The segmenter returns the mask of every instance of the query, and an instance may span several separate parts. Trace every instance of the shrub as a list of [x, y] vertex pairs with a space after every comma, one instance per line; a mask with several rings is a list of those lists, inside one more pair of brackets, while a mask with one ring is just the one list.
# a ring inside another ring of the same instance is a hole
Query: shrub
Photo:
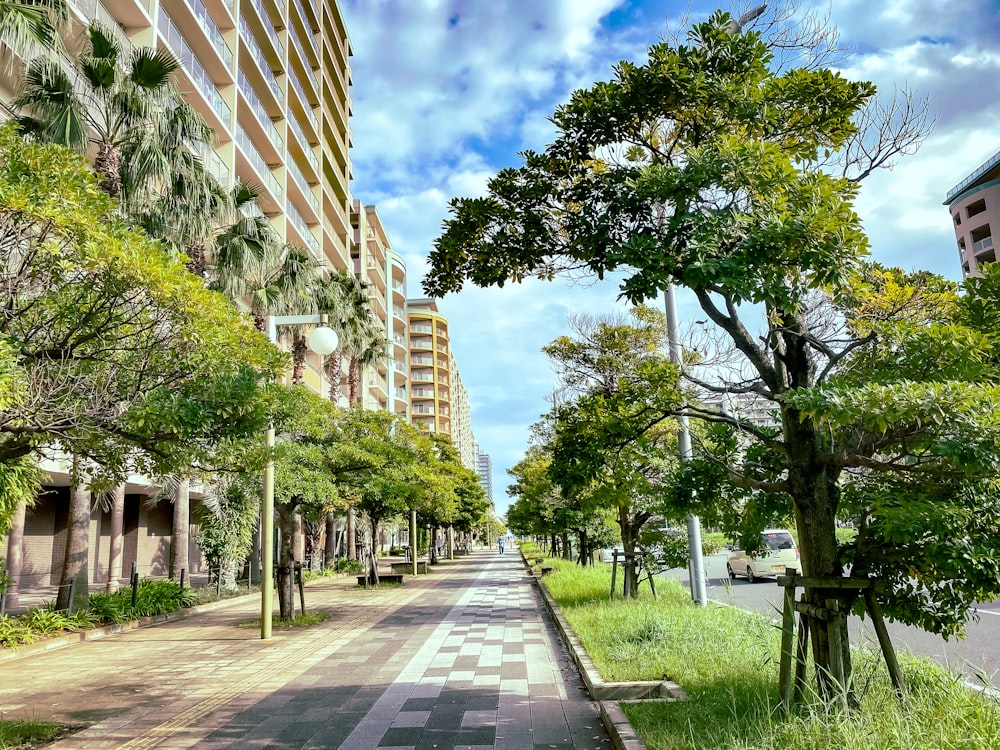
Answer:
[[23, 644], [30, 643], [37, 639], [33, 630], [19, 617], [11, 617], [3, 614], [0, 618], [0, 646], [14, 649], [18, 646]]
[[32, 610], [20, 618], [25, 624], [38, 634], [45, 636], [52, 635], [67, 630], [75, 630], [76, 628], [70, 618], [62, 612], [46, 607]]
[[364, 569], [360, 561], [346, 558], [344, 558], [337, 561], [336, 566], [336, 571], [339, 573], [344, 573], [355, 574], [362, 573]]

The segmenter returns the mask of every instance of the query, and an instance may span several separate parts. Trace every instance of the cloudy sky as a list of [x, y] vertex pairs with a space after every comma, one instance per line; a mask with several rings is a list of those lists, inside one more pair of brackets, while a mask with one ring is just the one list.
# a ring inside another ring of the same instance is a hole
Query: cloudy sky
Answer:
[[[341, 0], [352, 42], [354, 198], [376, 205], [394, 248], [407, 259], [409, 297], [423, 296], [419, 283], [451, 198], [481, 194], [489, 177], [502, 167], [519, 164], [517, 153], [525, 148], [543, 149], [554, 132], [546, 118], [573, 90], [611, 77], [611, 65], [622, 59], [642, 61], [645, 51], [689, 10], [698, 18], [726, 3], [679, 0]], [[926, 268], [957, 280], [961, 274], [949, 215], [942, 203], [945, 192], [1000, 148], [1000, 0], [836, 0], [819, 6], [840, 29], [842, 42], [855, 50], [842, 69], [846, 76], [874, 81], [882, 93], [904, 86], [931, 100], [935, 129], [918, 153], [866, 181], [858, 205], [877, 261], [906, 268]], [[575, 312], [601, 313], [622, 308], [614, 282], [588, 286], [534, 281], [497, 290], [469, 287], [438, 302], [449, 319], [455, 356], [472, 404], [474, 433], [493, 461], [494, 501], [500, 514], [507, 508], [507, 469], [522, 457], [530, 426], [548, 407], [545, 398], [556, 382], [540, 347], [567, 331], [567, 316]], [[680, 298], [680, 317], [696, 314], [692, 301]]]

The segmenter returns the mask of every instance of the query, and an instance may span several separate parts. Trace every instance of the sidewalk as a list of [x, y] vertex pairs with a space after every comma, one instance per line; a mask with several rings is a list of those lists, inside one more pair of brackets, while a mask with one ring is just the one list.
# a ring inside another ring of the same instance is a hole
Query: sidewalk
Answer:
[[348, 750], [454, 748], [517, 750], [543, 748], [609, 748], [610, 741], [516, 551], [480, 550], [458, 560], [445, 562], [428, 576], [407, 577], [404, 587], [366, 590], [355, 587], [353, 578], [329, 580], [307, 587], [307, 608], [329, 611], [332, 617], [320, 625], [296, 631], [276, 631], [273, 641], [260, 641], [256, 630], [237, 626], [259, 615], [259, 602], [246, 603], [157, 626], [0, 664], [0, 706], [5, 718], [30, 717], [91, 725], [50, 748], [344, 748]]

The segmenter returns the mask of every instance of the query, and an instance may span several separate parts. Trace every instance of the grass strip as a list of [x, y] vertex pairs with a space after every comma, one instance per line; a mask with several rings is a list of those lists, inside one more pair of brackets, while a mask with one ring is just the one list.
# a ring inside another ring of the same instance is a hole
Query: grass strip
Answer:
[[686, 589], [673, 581], [657, 580], [658, 601], [643, 587], [637, 600], [609, 600], [610, 565], [584, 570], [559, 560], [545, 561], [555, 569], [543, 580], [605, 680], [673, 679], [691, 696], [689, 702], [627, 703], [622, 707], [650, 750], [829, 750], [890, 750], [1000, 750], [1000, 705], [996, 699], [970, 690], [958, 676], [925, 659], [902, 655], [901, 662], [911, 697], [903, 703], [895, 695], [879, 653], [865, 648], [855, 649], [853, 685], [860, 707], [845, 714], [830, 710], [814, 699], [787, 716], [781, 711], [777, 687], [780, 635], [777, 623], [762, 614], [724, 606], [695, 607]]

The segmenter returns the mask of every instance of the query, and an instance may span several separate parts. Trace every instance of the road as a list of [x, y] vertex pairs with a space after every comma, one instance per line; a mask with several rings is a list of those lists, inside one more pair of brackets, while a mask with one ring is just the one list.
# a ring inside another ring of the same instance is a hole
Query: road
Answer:
[[[972, 684], [982, 685], [979, 673], [995, 687], [1000, 687], [1000, 600], [978, 606], [979, 621], [968, 624], [965, 639], [946, 641], [939, 636], [911, 627], [888, 622], [888, 629], [898, 652], [908, 650], [915, 654], [926, 656], [965, 675]], [[729, 585], [726, 570], [727, 553], [721, 553], [704, 558], [709, 584], [708, 593], [710, 598], [721, 602], [759, 611], [775, 617], [780, 616], [782, 604], [782, 590], [774, 583], [767, 581], [751, 584], [741, 577]], [[850, 622], [852, 643], [868, 643], [877, 649], [877, 640], [869, 621], [851, 615]], [[689, 588], [688, 571], [676, 569], [662, 575], [681, 582]]]

